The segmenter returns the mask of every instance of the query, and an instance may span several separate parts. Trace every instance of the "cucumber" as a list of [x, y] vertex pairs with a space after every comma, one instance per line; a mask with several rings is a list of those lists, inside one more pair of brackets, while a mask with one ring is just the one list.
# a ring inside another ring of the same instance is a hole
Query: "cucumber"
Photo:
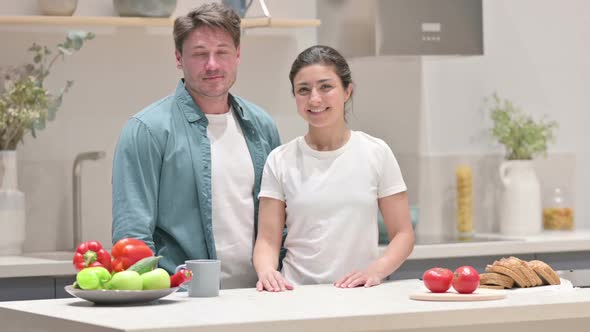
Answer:
[[143, 258], [135, 263], [126, 270], [129, 271], [135, 271], [141, 274], [152, 271], [157, 265], [159, 260], [163, 257], [161, 256], [149, 256], [151, 257], [147, 257]]

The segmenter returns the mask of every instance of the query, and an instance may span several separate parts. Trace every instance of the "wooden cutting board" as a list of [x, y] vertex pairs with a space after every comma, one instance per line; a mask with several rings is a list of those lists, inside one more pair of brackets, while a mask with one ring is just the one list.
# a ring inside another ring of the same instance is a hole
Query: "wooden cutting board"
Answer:
[[505, 298], [507, 292], [504, 290], [502, 290], [479, 288], [474, 293], [468, 294], [460, 294], [454, 291], [448, 291], [445, 293], [434, 293], [427, 291], [420, 292], [414, 293], [409, 295], [410, 299], [416, 300], [427, 301], [479, 301], [496, 300]]

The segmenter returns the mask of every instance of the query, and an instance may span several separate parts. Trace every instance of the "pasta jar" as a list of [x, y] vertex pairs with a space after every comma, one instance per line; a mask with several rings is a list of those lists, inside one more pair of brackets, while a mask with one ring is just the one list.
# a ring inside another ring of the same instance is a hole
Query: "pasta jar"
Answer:
[[572, 204], [566, 194], [568, 194], [561, 188], [554, 188], [547, 194], [543, 210], [543, 222], [545, 230], [572, 230], [574, 226], [574, 220]]

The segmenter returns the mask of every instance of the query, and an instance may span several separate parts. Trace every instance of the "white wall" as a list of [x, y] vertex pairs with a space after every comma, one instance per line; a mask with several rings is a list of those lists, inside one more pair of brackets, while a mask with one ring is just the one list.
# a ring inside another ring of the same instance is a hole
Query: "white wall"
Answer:
[[[426, 156], [479, 156], [492, 153], [503, 153], [501, 147], [491, 144], [484, 134], [490, 124], [482, 108], [482, 99], [496, 91], [503, 97], [510, 99], [527, 112], [537, 117], [545, 115], [559, 122], [556, 144], [549, 146], [550, 154], [575, 154], [575, 172], [574, 187], [577, 228], [590, 228], [590, 207], [585, 203], [590, 195], [590, 150], [587, 146], [590, 136], [588, 125], [590, 121], [590, 45], [590, 2], [583, 0], [554, 1], [550, 0], [485, 0], [484, 5], [484, 35], [485, 55], [472, 57], [423, 57], [423, 85], [424, 116], [422, 124], [422, 154]], [[555, 163], [552, 171], [556, 174], [572, 171], [570, 166]]]
[[[538, 115], [546, 114], [560, 122], [557, 144], [550, 147], [550, 152], [559, 154], [548, 165], [542, 165], [542, 174], [575, 173], [576, 219], [577, 226], [590, 227], [589, 208], [584, 206], [590, 184], [590, 151], [584, 147], [590, 135], [584, 127], [589, 121], [587, 94], [590, 75], [588, 37], [590, 33], [590, 3], [583, 0], [552, 1], [548, 0], [484, 0], [485, 55], [476, 57], [368, 58], [350, 60], [356, 87], [351, 126], [387, 140], [397, 156], [409, 186], [411, 202], [420, 204], [422, 214], [418, 231], [424, 233], [443, 232], [453, 226], [452, 187], [454, 175], [452, 166], [459, 162], [472, 163], [480, 179], [488, 179], [496, 172], [492, 166], [498, 159], [488, 155], [502, 152], [481, 137], [487, 123], [481, 107], [482, 98], [495, 91], [519, 104], [528, 112]], [[110, 243], [111, 217], [111, 166], [114, 147], [121, 128], [128, 118], [148, 104], [172, 91], [180, 75], [174, 65], [171, 28], [118, 28], [92, 27], [98, 36], [64, 64], [56, 65], [48, 86], [57, 88], [67, 79], [73, 79], [75, 84], [54, 121], [35, 139], [28, 137], [19, 149], [19, 184], [28, 197], [26, 251], [65, 249], [71, 245], [72, 201], [72, 164], [76, 153], [92, 150], [105, 150], [106, 159], [83, 164], [83, 215], [84, 237]], [[234, 91], [265, 107], [277, 122], [284, 142], [304, 133], [306, 126], [296, 113], [288, 79], [289, 68], [297, 53], [316, 42], [315, 28], [247, 30], [242, 40], [242, 62]], [[25, 51], [34, 40], [51, 46], [63, 39], [66, 28], [21, 26], [17, 27], [0, 26], [0, 65], [21, 63], [26, 55]], [[274, 17], [315, 19], [315, 0], [284, 1], [268, 0], [269, 8]], [[112, 2], [103, 0], [81, 0], [76, 15], [113, 15]], [[0, 15], [37, 14], [36, 0], [0, 2]], [[475, 189], [482, 195], [477, 203], [482, 212], [494, 204], [492, 182]], [[177, 14], [206, 1], [178, 0]], [[493, 216], [485, 212], [478, 226], [483, 230], [493, 230]], [[260, 13], [259, 8], [253, 8], [252, 15]]]
[[[72, 246], [72, 164], [77, 153], [103, 149], [107, 156], [104, 160], [84, 162], [82, 169], [83, 239], [96, 239], [106, 244], [111, 242], [111, 167], [114, 148], [121, 128], [129, 117], [157, 99], [173, 92], [181, 73], [175, 68], [171, 28], [138, 28], [80, 27], [98, 34], [79, 53], [56, 65], [46, 85], [51, 88], [59, 88], [68, 79], [75, 80], [75, 85], [65, 97], [56, 119], [35, 139], [27, 137], [23, 145], [18, 147], [19, 169], [19, 187], [27, 194], [27, 235], [24, 251], [59, 250]], [[315, 28], [247, 30], [242, 39], [242, 58], [234, 93], [244, 96], [267, 109], [279, 126], [284, 141], [303, 133], [306, 127], [297, 115], [290, 91], [288, 72], [292, 61], [302, 49], [316, 43]], [[29, 59], [26, 49], [35, 41], [50, 46], [62, 41], [67, 31], [78, 27], [0, 26], [0, 42], [2, 46], [0, 65], [15, 65]], [[274, 17], [311, 19], [315, 18], [315, 0], [291, 2], [267, 0], [270, 12]], [[0, 15], [38, 15], [37, 0], [21, 1], [3, 1], [0, 5]], [[98, 0], [82, 0], [79, 4], [75, 15], [113, 15], [112, 1]], [[206, 1], [179, 0], [176, 13], [182, 14]], [[257, 15], [261, 12], [255, 0], [251, 15]]]

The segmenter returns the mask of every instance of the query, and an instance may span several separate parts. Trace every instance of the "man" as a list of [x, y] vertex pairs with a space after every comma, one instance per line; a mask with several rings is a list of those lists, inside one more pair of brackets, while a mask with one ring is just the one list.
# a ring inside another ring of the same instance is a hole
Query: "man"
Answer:
[[113, 243], [122, 238], [130, 237], [144, 240], [157, 255], [161, 255], [160, 266], [172, 274], [176, 266], [189, 259], [221, 259], [222, 288], [255, 287], [257, 277], [251, 261], [256, 229], [257, 212], [261, 175], [267, 154], [280, 144], [277, 128], [269, 115], [257, 106], [228, 92], [235, 82], [240, 56], [240, 19], [232, 9], [216, 2], [204, 5], [177, 19], [174, 24], [175, 55], [177, 67], [183, 71], [184, 77], [177, 85], [175, 93], [152, 104], [131, 118], [123, 129], [115, 153], [113, 165]]

